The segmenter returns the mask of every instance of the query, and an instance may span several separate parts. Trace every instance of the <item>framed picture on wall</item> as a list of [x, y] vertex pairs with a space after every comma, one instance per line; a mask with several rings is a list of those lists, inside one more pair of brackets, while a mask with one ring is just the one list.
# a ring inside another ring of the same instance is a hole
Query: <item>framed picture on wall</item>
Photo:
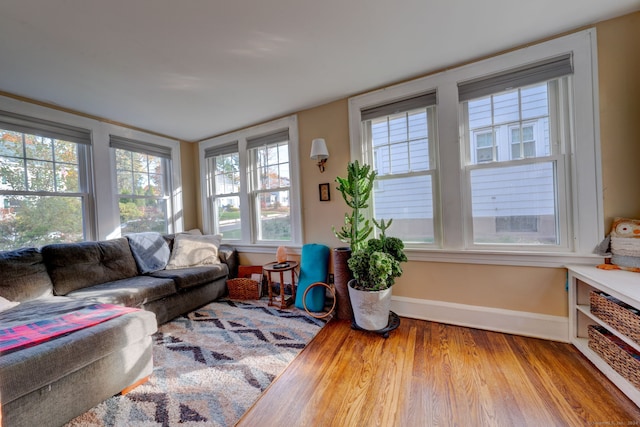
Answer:
[[330, 199], [330, 184], [328, 183], [321, 183], [323, 184], [319, 184], [319, 200], [322, 201], [329, 201]]

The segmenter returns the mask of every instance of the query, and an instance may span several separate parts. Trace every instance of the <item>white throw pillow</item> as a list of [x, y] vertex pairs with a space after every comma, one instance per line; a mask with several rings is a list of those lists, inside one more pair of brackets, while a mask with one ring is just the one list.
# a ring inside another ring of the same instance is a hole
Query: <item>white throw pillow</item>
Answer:
[[0, 297], [0, 312], [16, 306], [20, 303], [18, 302], [13, 302], [6, 299], [2, 297]]
[[166, 267], [166, 270], [205, 265], [219, 264], [218, 249], [221, 243], [222, 235], [201, 235], [180, 234], [176, 235], [170, 259]]

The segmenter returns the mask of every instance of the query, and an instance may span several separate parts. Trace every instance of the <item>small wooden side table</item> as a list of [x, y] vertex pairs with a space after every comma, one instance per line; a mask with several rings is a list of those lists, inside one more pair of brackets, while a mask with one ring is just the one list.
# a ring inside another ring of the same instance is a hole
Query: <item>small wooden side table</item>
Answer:
[[[269, 306], [279, 306], [282, 310], [295, 301], [296, 281], [298, 262], [294, 261], [287, 261], [286, 266], [275, 268], [281, 263], [274, 262], [266, 264], [263, 267], [264, 274], [267, 276], [268, 286]], [[280, 296], [273, 296], [271, 275], [274, 273], [279, 273], [280, 285]], [[290, 272], [291, 278], [291, 283], [292, 295], [289, 296], [285, 295], [284, 276], [284, 272]]]

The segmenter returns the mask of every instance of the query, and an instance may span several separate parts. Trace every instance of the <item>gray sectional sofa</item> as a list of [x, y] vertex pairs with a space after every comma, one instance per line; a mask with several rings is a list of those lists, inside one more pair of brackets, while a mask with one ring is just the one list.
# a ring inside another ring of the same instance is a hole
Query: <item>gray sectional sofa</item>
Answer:
[[[105, 241], [47, 245], [40, 249], [28, 248], [0, 253], [0, 296], [19, 305], [0, 311], [0, 330], [67, 315], [97, 304], [140, 308], [102, 322], [37, 344], [0, 353], [0, 425], [5, 426], [55, 426], [63, 424], [109, 397], [143, 381], [152, 374], [152, 337], [159, 325], [221, 297], [226, 293], [226, 279], [237, 276], [238, 254], [232, 247], [221, 245], [218, 250], [219, 264], [150, 272], [141, 274], [126, 237]], [[175, 236], [163, 236], [171, 250]]]

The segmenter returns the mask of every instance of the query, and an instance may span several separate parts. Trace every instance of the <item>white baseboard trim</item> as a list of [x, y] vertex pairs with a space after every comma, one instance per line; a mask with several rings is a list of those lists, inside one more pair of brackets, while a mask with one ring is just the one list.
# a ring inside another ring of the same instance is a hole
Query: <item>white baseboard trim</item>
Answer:
[[405, 297], [393, 296], [391, 306], [393, 311], [400, 316], [492, 331], [532, 337], [564, 342], [569, 342], [569, 322], [568, 317], [556, 316], [495, 308]]

